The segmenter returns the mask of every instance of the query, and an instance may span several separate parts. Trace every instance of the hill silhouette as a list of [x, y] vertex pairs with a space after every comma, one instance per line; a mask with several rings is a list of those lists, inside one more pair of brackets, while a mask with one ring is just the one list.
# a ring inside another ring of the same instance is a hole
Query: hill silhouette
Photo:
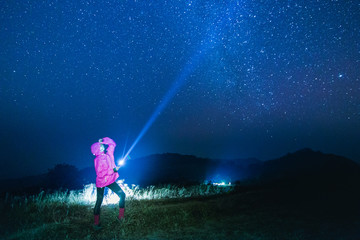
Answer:
[[[347, 158], [331, 154], [326, 154], [308, 149], [303, 149], [296, 152], [287, 154], [282, 157], [266, 161], [261, 161], [253, 158], [228, 160], [201, 158], [190, 155], [183, 155], [174, 153], [156, 154], [134, 159], [128, 160], [124, 166], [119, 169], [120, 179], [125, 179], [127, 183], [136, 184], [143, 186], [161, 184], [189, 184], [202, 182], [205, 180], [212, 180], [219, 176], [223, 179], [228, 180], [233, 182], [237, 180], [248, 184], [281, 186], [280, 185], [313, 187], [320, 186], [324, 189], [329, 189], [334, 187], [351, 186], [360, 186], [360, 165]], [[17, 179], [3, 179], [3, 184], [1, 188], [1, 192], [16, 192], [35, 193], [41, 189], [54, 189], [58, 188], [79, 189], [84, 185], [95, 182], [96, 175], [94, 167], [90, 167], [78, 170], [73, 166], [64, 164], [59, 164], [45, 174]]]
[[248, 174], [248, 166], [251, 164], [255, 164], [260, 163], [260, 160], [254, 159], [246, 159], [226, 160], [202, 158], [190, 155], [184, 155], [173, 153], [167, 153], [163, 154], [156, 154], [128, 161], [119, 171], [121, 178], [125, 178], [128, 182], [132, 182], [144, 185], [164, 183], [183, 183], [202, 182], [207, 179], [210, 180], [217, 176], [225, 177], [230, 180], [238, 180], [250, 177]]
[[306, 185], [306, 184], [339, 185], [347, 185], [360, 184], [360, 166], [350, 159], [332, 154], [326, 154], [306, 148], [293, 153], [290, 153], [277, 159], [269, 160], [258, 165], [252, 166], [253, 172], [253, 177], [267, 183], [277, 182]]

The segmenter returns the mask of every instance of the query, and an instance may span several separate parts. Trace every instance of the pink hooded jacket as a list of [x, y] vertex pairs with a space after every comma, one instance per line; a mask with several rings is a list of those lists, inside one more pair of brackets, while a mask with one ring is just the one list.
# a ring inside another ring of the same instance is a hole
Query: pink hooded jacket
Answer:
[[[116, 146], [116, 143], [111, 139], [107, 137], [104, 137], [102, 143], [98, 142], [93, 144], [91, 147], [91, 151], [96, 157], [94, 161], [96, 174], [97, 174], [96, 183], [96, 187], [104, 187], [109, 185], [116, 181], [116, 180], [119, 176], [119, 174], [112, 169], [116, 167], [114, 160], [114, 150]], [[100, 148], [102, 144], [104, 144], [109, 145], [107, 149], [107, 153], [106, 154], [100, 150]]]

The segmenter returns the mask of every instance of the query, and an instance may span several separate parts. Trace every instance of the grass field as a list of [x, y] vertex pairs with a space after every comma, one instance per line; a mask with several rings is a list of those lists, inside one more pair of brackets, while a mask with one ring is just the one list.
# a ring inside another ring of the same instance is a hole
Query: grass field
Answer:
[[62, 192], [51, 194], [41, 194], [26, 198], [9, 196], [1, 200], [0, 209], [2, 215], [1, 220], [0, 239], [157, 239], [255, 239], [259, 240], [272, 239], [352, 239], [356, 240], [360, 239], [360, 219], [359, 194], [354, 194], [354, 190], [340, 187], [330, 191], [320, 190], [315, 187], [311, 189], [297, 189], [288, 187], [276, 188], [272, 187], [262, 188], [255, 187], [245, 188], [241, 187], [224, 189], [220, 187], [201, 185], [181, 188], [169, 185], [164, 187], [141, 189], [126, 201], [125, 221], [121, 223], [117, 222], [118, 207], [115, 203], [102, 206], [101, 219], [102, 229], [98, 231], [93, 231], [93, 203], [84, 201], [84, 192]]

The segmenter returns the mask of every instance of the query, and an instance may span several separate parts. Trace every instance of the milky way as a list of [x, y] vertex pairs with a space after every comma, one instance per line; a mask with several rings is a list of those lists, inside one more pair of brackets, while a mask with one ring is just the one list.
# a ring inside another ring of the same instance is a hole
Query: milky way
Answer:
[[[60, 161], [83, 167], [93, 164], [88, 146], [100, 137], [109, 136], [115, 139], [122, 151], [126, 140], [133, 141], [179, 75], [190, 65], [191, 70], [185, 81], [132, 153], [136, 157], [153, 153], [172, 152], [217, 158], [254, 157], [269, 159], [305, 147], [346, 156], [360, 162], [360, 2], [351, 0], [327, 1], [170, 1], [7, 1], [0, 4], [0, 97], [1, 149], [6, 159], [11, 159], [0, 172], [4, 176], [44, 171]], [[189, 61], [198, 53], [202, 59], [193, 67]], [[19, 170], [18, 165], [30, 170]]]

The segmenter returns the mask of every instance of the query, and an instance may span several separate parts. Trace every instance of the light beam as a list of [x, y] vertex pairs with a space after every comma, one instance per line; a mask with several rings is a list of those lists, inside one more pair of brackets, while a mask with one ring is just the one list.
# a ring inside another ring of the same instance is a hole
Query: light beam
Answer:
[[205, 57], [207, 52], [211, 49], [214, 48], [221, 38], [221, 33], [226, 25], [230, 20], [235, 8], [230, 6], [227, 10], [226, 14], [219, 13], [217, 16], [211, 24], [210, 30], [207, 35], [207, 38], [203, 41], [201, 41], [202, 44], [200, 49], [193, 55], [185, 65], [182, 71], [169, 90], [163, 98], [146, 123], [127, 152], [123, 159], [126, 159], [134, 148], [149, 129], [158, 117], [168, 104], [173, 98], [179, 90], [184, 84], [190, 75], [190, 74], [194, 72], [201, 62]]
[[163, 98], [160, 103], [144, 126], [127, 152], [124, 157], [126, 159], [129, 155], [133, 149], [149, 129], [154, 122], [161, 113], [165, 108], [178, 91], [184, 84], [189, 75], [195, 70], [204, 54], [203, 55], [201, 51], [200, 52], [193, 56], [191, 59], [186, 65], [180, 75], [177, 79], [173, 84], [170, 89], [167, 93]]

